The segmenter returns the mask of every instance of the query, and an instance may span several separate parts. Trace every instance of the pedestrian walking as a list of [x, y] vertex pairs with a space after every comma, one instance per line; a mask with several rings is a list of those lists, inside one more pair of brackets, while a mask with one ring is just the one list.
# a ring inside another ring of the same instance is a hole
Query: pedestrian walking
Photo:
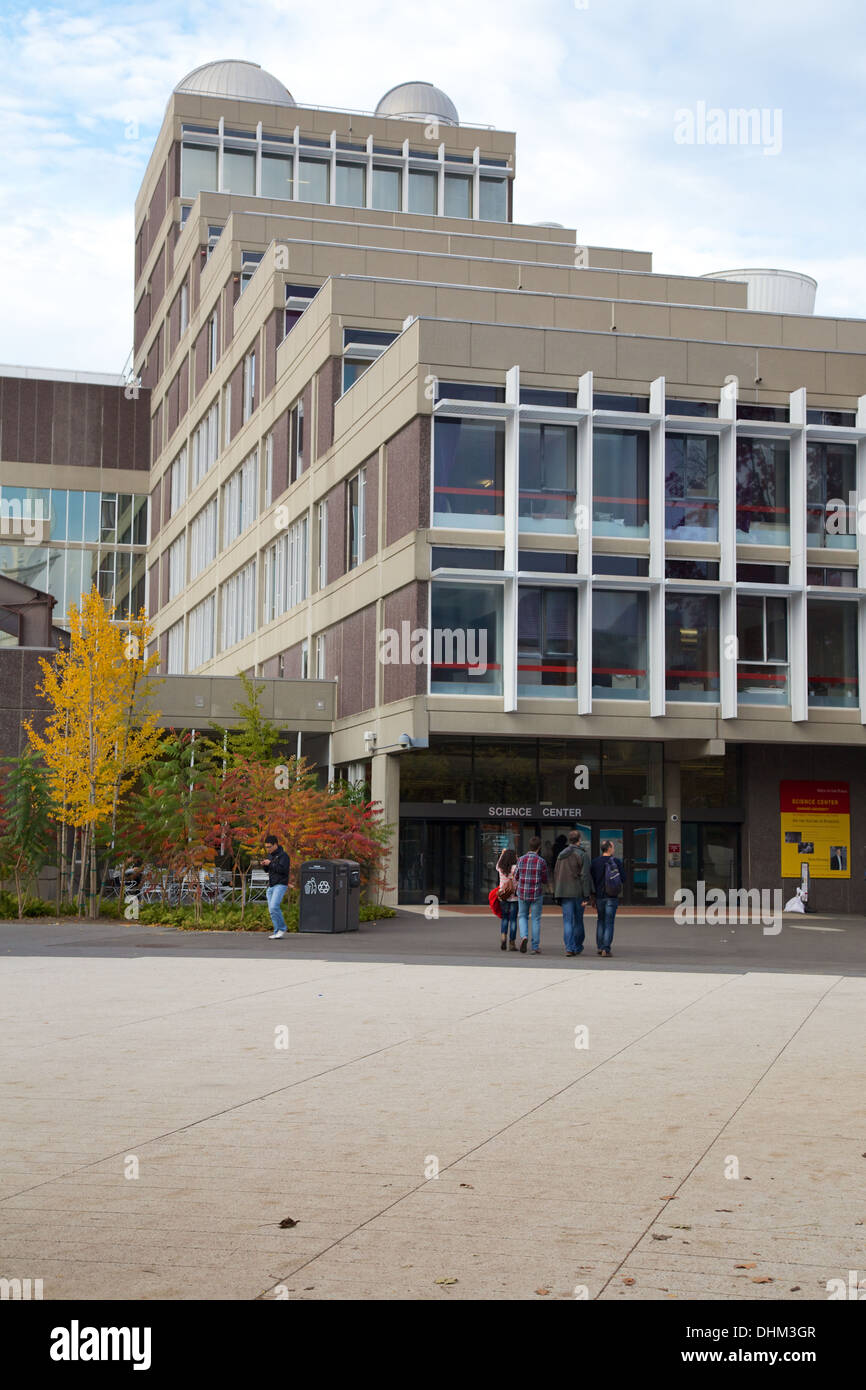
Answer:
[[546, 861], [537, 853], [541, 847], [541, 839], [534, 835], [529, 841], [528, 852], [518, 859], [516, 869], [518, 904], [518, 920], [521, 940], [519, 950], [526, 954], [530, 917], [531, 921], [531, 950], [533, 954], [540, 954], [540, 935], [544, 884], [548, 883], [548, 870]]
[[566, 956], [572, 957], [582, 953], [585, 939], [584, 910], [590, 901], [592, 892], [589, 854], [582, 849], [580, 832], [575, 829], [569, 832], [566, 846], [558, 855], [554, 868], [554, 897], [561, 906], [563, 915], [563, 937]]
[[511, 951], [517, 951], [516, 941], [518, 918], [518, 902], [515, 873], [517, 855], [513, 848], [509, 847], [503, 850], [496, 865], [499, 878], [500, 905], [502, 910], [501, 927], [501, 950], [505, 951], [510, 944]]
[[625, 874], [622, 861], [614, 856], [614, 845], [609, 839], [601, 843], [601, 854], [591, 862], [590, 869], [598, 915], [597, 930], [597, 947], [599, 956], [610, 958], [616, 912], [625, 883]]
[[287, 928], [280, 905], [288, 889], [290, 866], [290, 856], [282, 849], [274, 835], [267, 835], [264, 842], [267, 857], [262, 860], [262, 866], [268, 871], [267, 906], [274, 929], [269, 939], [279, 939], [287, 934]]

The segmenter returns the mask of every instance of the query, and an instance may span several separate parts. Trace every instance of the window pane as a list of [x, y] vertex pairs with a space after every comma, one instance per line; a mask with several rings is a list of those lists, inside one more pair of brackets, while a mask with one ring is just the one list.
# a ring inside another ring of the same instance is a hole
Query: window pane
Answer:
[[665, 487], [666, 491], [666, 535], [679, 540], [718, 540], [718, 439], [714, 436], [667, 434], [666, 439]]
[[789, 467], [789, 445], [784, 441], [742, 438], [737, 439], [737, 527], [736, 538], [739, 543], [774, 545], [787, 545], [789, 541], [788, 485]]
[[480, 177], [479, 197], [480, 201], [479, 217], [484, 220], [507, 221], [507, 180], [501, 179]]
[[642, 593], [626, 593], [598, 590], [593, 594], [593, 664], [592, 689], [594, 698], [645, 699], [648, 686], [647, 657], [647, 596]]
[[[620, 740], [614, 741], [605, 740], [602, 744], [602, 794], [584, 793], [584, 800], [619, 806], [661, 806], [663, 802], [662, 787], [663, 745], [659, 743]], [[593, 780], [590, 768], [590, 791], [594, 786], [598, 791], [598, 782]]]
[[452, 798], [464, 803], [471, 802], [472, 750], [471, 739], [460, 740], [432, 739], [430, 749], [409, 751], [404, 755], [400, 765], [400, 802], [439, 802]]
[[373, 167], [373, 186], [372, 195], [374, 208], [384, 210], [401, 210], [401, 172], [397, 169]]
[[512, 805], [535, 801], [537, 788], [536, 757], [537, 752], [535, 740], [518, 742], [476, 738], [474, 742], [474, 799], [480, 803], [506, 802]]
[[458, 218], [471, 218], [472, 178], [464, 175], [446, 174], [444, 179], [445, 189], [445, 197], [444, 208], [446, 216]]
[[[833, 549], [855, 549], [857, 529], [856, 500], [851, 498], [856, 492], [856, 446], [852, 444], [838, 444], [822, 442], [810, 442], [807, 446], [807, 526], [810, 544]], [[853, 511], [848, 505], [853, 500]]]
[[808, 670], [809, 704], [821, 706], [856, 706], [859, 701], [857, 667], [857, 607], [854, 603], [810, 600], [808, 604]]
[[83, 537], [84, 495], [82, 491], [68, 491], [68, 508], [67, 539], [71, 542], [80, 542]]
[[255, 194], [255, 156], [251, 154], [224, 150], [222, 179], [223, 183], [222, 191], [237, 194]]
[[67, 514], [67, 491], [62, 489], [51, 489], [51, 522], [50, 535], [52, 540], [66, 540]]
[[100, 540], [110, 542], [115, 541], [117, 518], [117, 493], [101, 493], [100, 520]]
[[132, 544], [141, 545], [147, 544], [148, 501], [147, 495], [136, 495], [133, 499], [133, 509]]
[[304, 159], [299, 160], [299, 185], [298, 196], [300, 200], [305, 201], [325, 203], [329, 202], [329, 164], [323, 161]]
[[282, 157], [263, 153], [261, 164], [261, 196], [282, 199], [292, 199], [292, 183], [293, 161]]
[[497, 585], [455, 585], [434, 583], [432, 597], [432, 624], [430, 660], [432, 692], [438, 693], [502, 695], [501, 651], [502, 613], [502, 589]]
[[719, 605], [717, 595], [669, 595], [665, 601], [666, 624], [666, 699], [673, 701], [717, 702], [719, 697]]
[[424, 214], [435, 214], [437, 210], [437, 174], [418, 172], [409, 170], [409, 212]]
[[100, 536], [101, 494], [96, 492], [85, 492], [84, 497], [84, 541], [91, 543], [98, 543]]
[[593, 452], [593, 534], [598, 536], [647, 537], [649, 533], [648, 506], [648, 435], [643, 431], [615, 431], [602, 429], [594, 431]]
[[761, 662], [765, 660], [764, 643], [764, 602], [762, 596], [749, 595], [739, 597], [737, 601], [737, 630], [739, 659], [748, 662]]
[[520, 427], [520, 493], [519, 500], [520, 530], [573, 534], [576, 476], [576, 430], [570, 426], [538, 424], [527, 424]]
[[217, 191], [217, 149], [191, 145], [184, 143], [182, 150], [182, 176], [181, 197], [195, 197], [201, 190]]
[[364, 165], [357, 163], [346, 163], [336, 162], [336, 203], [345, 206], [364, 207], [366, 202], [366, 171]]
[[557, 698], [575, 698], [577, 691], [576, 636], [576, 592], [567, 588], [545, 590], [520, 586], [518, 602], [518, 696], [524, 697], [551, 696]]
[[434, 420], [434, 526], [485, 528], [503, 530], [504, 466], [505, 427], [502, 421], [459, 420], [446, 418]]

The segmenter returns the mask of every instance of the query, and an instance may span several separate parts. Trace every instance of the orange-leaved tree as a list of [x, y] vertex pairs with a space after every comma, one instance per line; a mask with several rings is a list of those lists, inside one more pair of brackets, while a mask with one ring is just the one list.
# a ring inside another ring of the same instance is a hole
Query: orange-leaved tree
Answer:
[[[74, 827], [80, 836], [81, 869], [78, 890], [79, 913], [84, 899], [85, 871], [89, 867], [89, 916], [97, 915], [97, 835], [108, 833], [111, 839], [121, 798], [151, 760], [159, 743], [158, 712], [150, 707], [159, 655], [146, 653], [152, 630], [144, 612], [121, 623], [113, 621], [115, 609], [107, 605], [94, 586], [82, 599], [80, 610], [73, 605], [69, 612], [70, 647], [57, 653], [51, 661], [40, 659], [44, 682], [36, 690], [48, 705], [42, 734], [26, 723], [31, 747], [44, 759], [55, 818], [64, 826]], [[63, 879], [66, 838], [63, 834], [60, 870]]]

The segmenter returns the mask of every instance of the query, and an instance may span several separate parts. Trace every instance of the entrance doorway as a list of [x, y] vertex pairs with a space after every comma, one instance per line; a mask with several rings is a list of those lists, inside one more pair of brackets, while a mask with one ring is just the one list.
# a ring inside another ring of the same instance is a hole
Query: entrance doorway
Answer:
[[740, 886], [740, 826], [734, 823], [684, 822], [682, 829], [682, 886], [697, 894], [697, 881], [704, 881], [707, 890], [717, 888], [727, 891]]

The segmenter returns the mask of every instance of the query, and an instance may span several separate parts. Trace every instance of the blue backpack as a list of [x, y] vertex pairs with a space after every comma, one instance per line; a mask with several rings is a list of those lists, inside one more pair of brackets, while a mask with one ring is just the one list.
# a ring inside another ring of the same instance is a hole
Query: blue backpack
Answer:
[[606, 859], [604, 871], [604, 890], [605, 896], [615, 898], [621, 896], [623, 889], [623, 882], [621, 873], [613, 855]]

